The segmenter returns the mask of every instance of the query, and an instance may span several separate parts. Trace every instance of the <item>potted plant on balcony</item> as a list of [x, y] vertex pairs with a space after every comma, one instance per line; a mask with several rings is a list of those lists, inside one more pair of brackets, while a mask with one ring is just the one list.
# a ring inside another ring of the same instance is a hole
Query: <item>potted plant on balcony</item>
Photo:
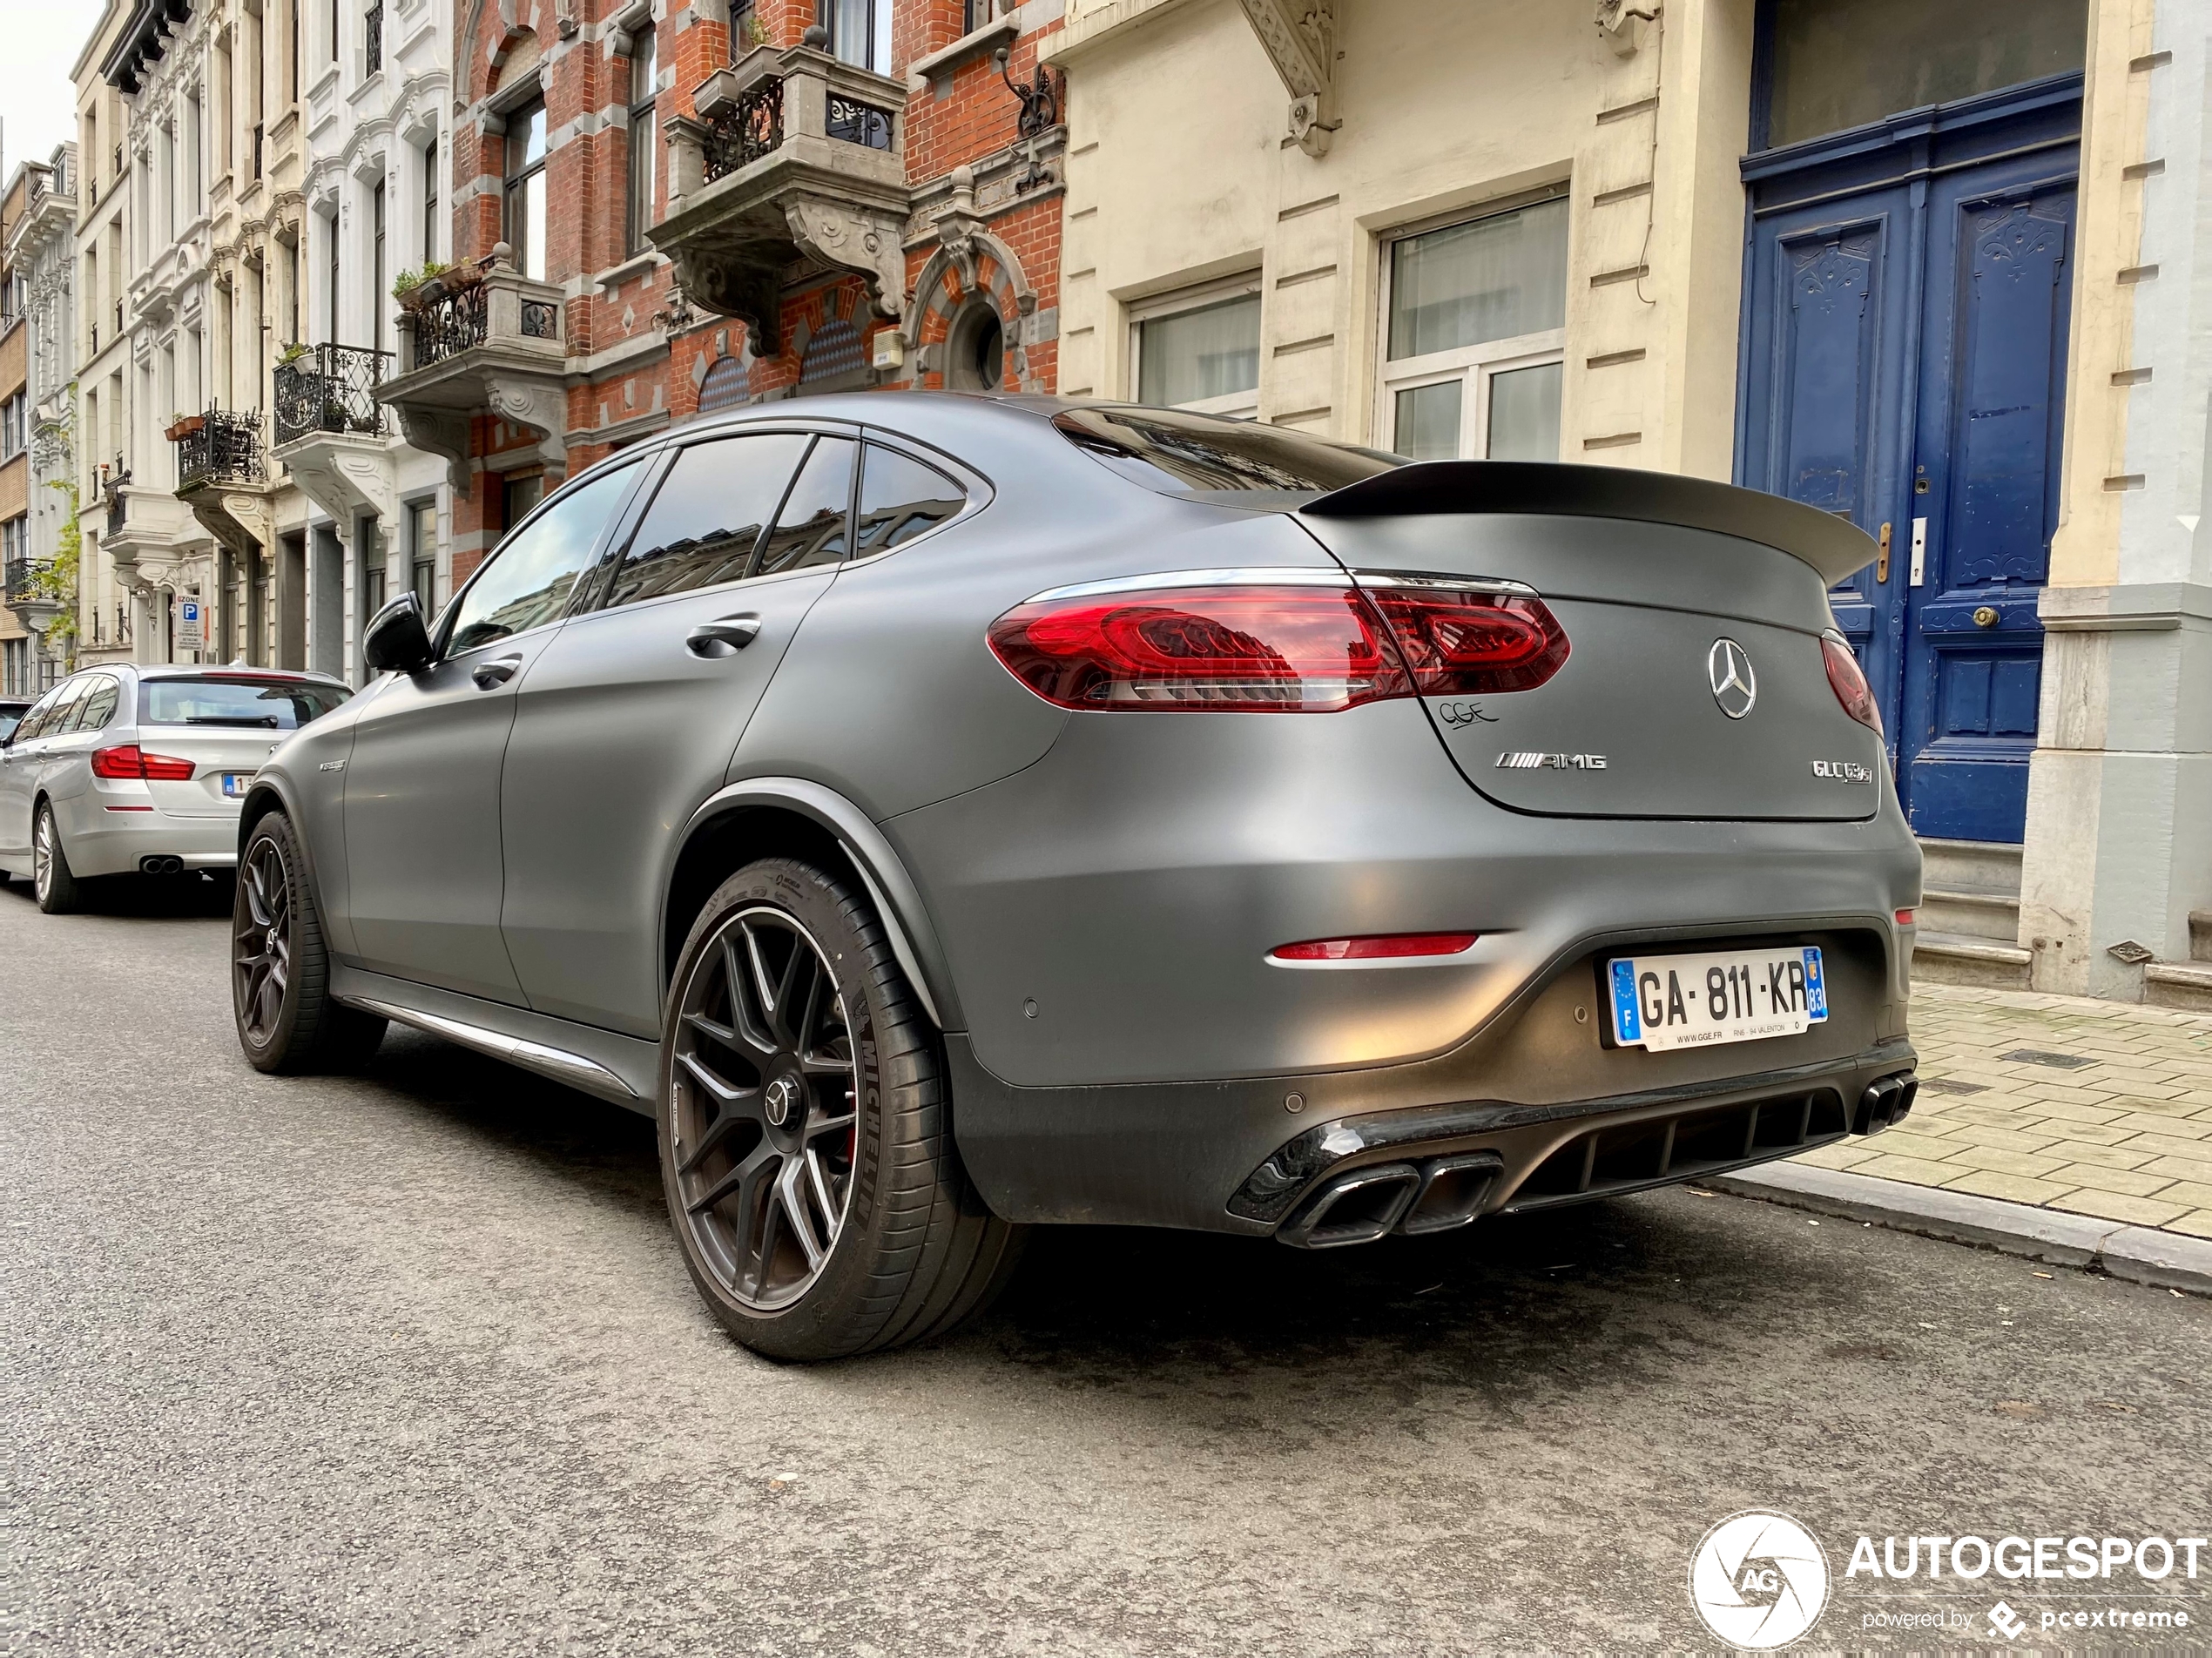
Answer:
[[445, 262], [430, 259], [419, 268], [403, 272], [395, 280], [391, 295], [408, 311], [415, 312], [462, 286], [455, 281], [453, 267]]
[[166, 440], [174, 442], [198, 433], [204, 428], [206, 421], [204, 414], [189, 414], [180, 412], [172, 412], [170, 423], [165, 431]]
[[276, 361], [276, 366], [281, 367], [292, 365], [308, 354], [310, 347], [303, 342], [293, 342], [284, 347]]

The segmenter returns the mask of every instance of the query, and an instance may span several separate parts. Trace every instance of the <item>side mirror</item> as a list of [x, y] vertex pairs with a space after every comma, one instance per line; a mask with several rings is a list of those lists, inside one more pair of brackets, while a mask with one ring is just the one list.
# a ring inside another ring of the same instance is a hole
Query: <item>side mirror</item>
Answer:
[[428, 665], [434, 655], [419, 599], [413, 592], [407, 592], [388, 603], [369, 623], [363, 642], [363, 659], [371, 671], [390, 671], [412, 674]]

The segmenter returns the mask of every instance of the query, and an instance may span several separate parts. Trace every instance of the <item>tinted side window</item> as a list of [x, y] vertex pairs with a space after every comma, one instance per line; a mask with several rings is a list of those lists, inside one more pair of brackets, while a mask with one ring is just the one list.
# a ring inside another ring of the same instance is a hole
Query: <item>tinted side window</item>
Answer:
[[753, 554], [810, 441], [804, 433], [762, 433], [698, 442], [679, 451], [617, 570], [606, 604], [612, 606], [738, 580], [750, 574]]
[[103, 675], [94, 678], [87, 693], [75, 704], [68, 725], [70, 732], [91, 732], [103, 729], [115, 715], [120, 687], [113, 677]]
[[551, 504], [509, 540], [462, 595], [448, 644], [448, 654], [457, 654], [556, 619], [563, 613], [575, 583], [590, 568], [603, 529], [636, 477], [635, 463], [603, 475]]
[[961, 488], [942, 474], [898, 452], [873, 444], [867, 446], [860, 493], [856, 557], [886, 550], [917, 536], [958, 512], [966, 499]]
[[847, 526], [856, 443], [843, 437], [819, 437], [762, 548], [758, 570], [763, 574], [841, 561], [847, 553]]
[[39, 737], [51, 737], [64, 733], [69, 730], [76, 705], [91, 689], [91, 677], [88, 676], [64, 682], [51, 699], [34, 734]]
[[29, 710], [17, 727], [14, 740], [20, 742], [31, 740], [41, 735], [52, 711], [70, 688], [65, 684], [50, 691]]

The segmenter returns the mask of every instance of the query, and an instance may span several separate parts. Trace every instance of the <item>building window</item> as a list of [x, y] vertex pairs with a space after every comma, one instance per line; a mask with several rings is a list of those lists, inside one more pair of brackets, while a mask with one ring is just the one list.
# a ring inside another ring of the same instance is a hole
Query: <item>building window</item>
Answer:
[[19, 391], [0, 402], [0, 460], [10, 459], [23, 451], [28, 441], [27, 403], [25, 392]]
[[1131, 380], [1141, 402], [1242, 417], [1257, 414], [1260, 354], [1261, 301], [1257, 278], [1246, 278], [1231, 284], [1188, 292], [1150, 303], [1133, 313]]
[[543, 100], [536, 99], [508, 114], [505, 138], [506, 159], [503, 235], [509, 245], [516, 268], [530, 278], [542, 280], [545, 276], [547, 125]]
[[1558, 458], [1567, 260], [1568, 204], [1561, 197], [1399, 238], [1386, 249], [1383, 370], [1378, 423], [1387, 448], [1416, 459], [1464, 458], [1552, 461]]
[[654, 219], [657, 164], [659, 139], [655, 105], [656, 34], [651, 26], [645, 26], [633, 36], [631, 57], [631, 100], [628, 120], [629, 146], [629, 213], [627, 250], [633, 254], [645, 248], [644, 231]]
[[327, 257], [326, 275], [327, 303], [327, 326], [326, 339], [327, 343], [340, 343], [340, 260], [341, 255], [338, 214], [334, 207], [325, 226]]
[[440, 182], [438, 173], [438, 143], [434, 136], [425, 145], [422, 156], [423, 190], [421, 247], [423, 263], [437, 259], [440, 244], [439, 219]]
[[410, 585], [426, 618], [435, 615], [436, 540], [436, 509], [435, 498], [409, 503], [408, 508]]
[[890, 74], [893, 0], [832, 0], [829, 13], [832, 52], [840, 60], [885, 75]]
[[750, 398], [749, 374], [742, 361], [735, 357], [725, 356], [718, 359], [707, 371], [699, 386], [698, 411], [702, 414], [745, 404]]
[[370, 300], [372, 310], [371, 345], [377, 349], [382, 348], [387, 307], [387, 185], [381, 178], [372, 191], [372, 236], [373, 273]]
[[947, 336], [946, 386], [954, 390], [996, 391], [1004, 378], [1005, 344], [1003, 326], [996, 307], [987, 295], [967, 306], [955, 317]]

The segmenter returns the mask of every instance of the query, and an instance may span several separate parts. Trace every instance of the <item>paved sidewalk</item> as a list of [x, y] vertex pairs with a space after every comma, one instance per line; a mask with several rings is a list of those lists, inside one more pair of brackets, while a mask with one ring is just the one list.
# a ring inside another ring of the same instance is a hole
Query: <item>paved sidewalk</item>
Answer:
[[2212, 1015], [2021, 992], [1926, 984], [1914, 988], [1910, 1033], [1920, 1056], [1921, 1090], [1906, 1122], [1870, 1140], [1852, 1139], [1804, 1155], [1797, 1163], [2212, 1238]]

